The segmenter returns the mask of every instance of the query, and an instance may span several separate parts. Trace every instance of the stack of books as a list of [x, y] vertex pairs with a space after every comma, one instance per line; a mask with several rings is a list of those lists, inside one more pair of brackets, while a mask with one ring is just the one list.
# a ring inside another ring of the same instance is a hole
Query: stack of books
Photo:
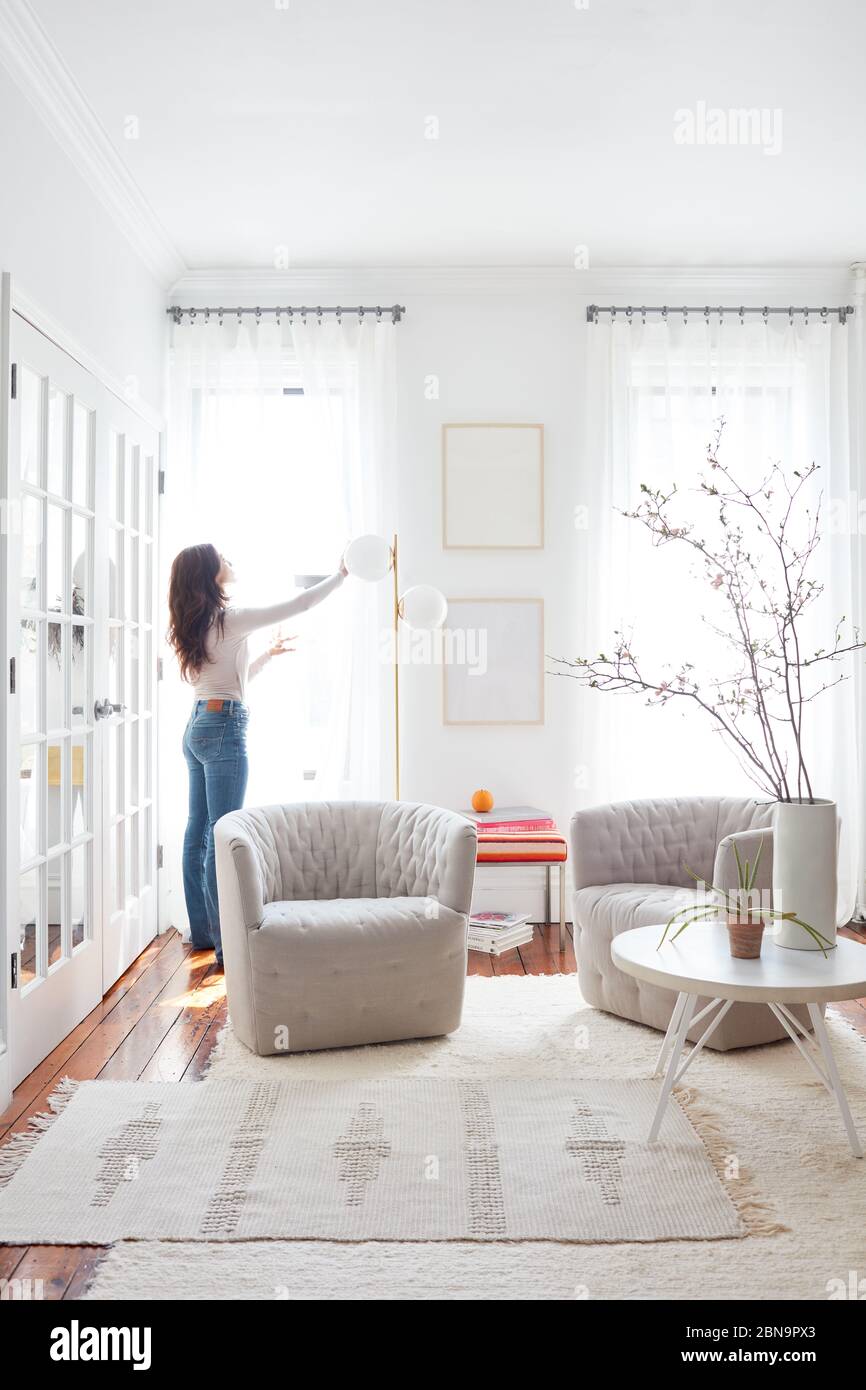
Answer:
[[470, 810], [461, 813], [475, 822], [480, 833], [530, 834], [540, 832], [557, 830], [554, 820], [544, 812], [531, 806], [504, 807], [481, 813]]
[[483, 952], [500, 957], [504, 952], [533, 940], [533, 929], [528, 914], [522, 914], [499, 912], [481, 912], [472, 915], [469, 920], [468, 939], [469, 949]]

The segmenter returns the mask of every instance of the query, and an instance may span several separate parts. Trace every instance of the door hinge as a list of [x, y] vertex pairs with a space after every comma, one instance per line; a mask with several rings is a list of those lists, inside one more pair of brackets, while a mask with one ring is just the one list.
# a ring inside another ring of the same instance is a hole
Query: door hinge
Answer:
[[10, 694], [16, 694], [16, 659], [13, 655], [10, 660], [9, 688]]
[[164, 848], [162, 844], [157, 845], [157, 868], [162, 870], [164, 863]]
[[157, 680], [162, 682], [163, 678], [163, 658], [159, 657], [157, 660]]
[[17, 363], [11, 363], [11, 376], [10, 380], [11, 390], [11, 399], [17, 399]]
[[165, 469], [160, 469], [158, 473], [158, 495], [164, 495], [165, 491]]
[[10, 983], [13, 990], [18, 988], [18, 952], [11, 952], [11, 964]]

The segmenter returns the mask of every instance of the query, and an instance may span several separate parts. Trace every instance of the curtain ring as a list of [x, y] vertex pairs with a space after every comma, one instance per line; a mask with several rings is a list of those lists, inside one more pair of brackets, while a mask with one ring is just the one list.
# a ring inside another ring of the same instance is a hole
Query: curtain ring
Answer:
[[242, 325], [242, 315], [240, 307], [237, 312], [238, 325]]
[[684, 326], [687, 325], [688, 319], [688, 310], [686, 306], [683, 306], [683, 320]]
[[317, 318], [317, 325], [321, 327], [323, 312], [321, 306], [318, 306], [316, 310]]
[[363, 322], [365, 311], [364, 306], [359, 306], [358, 310], [358, 314], [359, 324]]
[[825, 305], [821, 310], [821, 318], [822, 322], [827, 323], [828, 311]]
[[647, 311], [645, 306], [642, 306], [641, 309], [642, 325], [645, 326], [646, 322], [646, 317]]
[[377, 323], [381, 323], [382, 314], [382, 310], [381, 306], [377, 306], [376, 311], [376, 317]]
[[709, 321], [710, 311], [709, 306], [704, 306], [704, 314], [705, 322], [708, 323]]
[[631, 306], [627, 306], [626, 311], [626, 319], [630, 327], [632, 320], [633, 310]]
[[197, 309], [193, 308], [189, 311], [190, 319], [190, 324], [193, 325], [195, 321]]
[[306, 306], [301, 306], [301, 316], [303, 324], [306, 326], [307, 318], [307, 311]]
[[206, 308], [204, 312], [205, 312], [205, 324], [208, 325], [211, 311], [210, 308]]
[[744, 325], [744, 317], [745, 311], [744, 306], [741, 305], [739, 309], [739, 314], [741, 325]]
[[336, 308], [336, 317], [338, 324], [341, 324], [342, 316], [342, 308], [338, 305]]
[[666, 323], [667, 321], [668, 311], [667, 306], [663, 306], [661, 312], [663, 321]]
[[218, 320], [219, 326], [223, 326], [223, 312], [224, 312], [222, 307], [220, 307], [217, 312], [218, 312]]
[[789, 324], [793, 327], [794, 311], [793, 306], [789, 306]]
[[762, 312], [762, 315], [765, 325], [768, 321], [768, 312], [769, 314], [768, 306], [764, 305]]

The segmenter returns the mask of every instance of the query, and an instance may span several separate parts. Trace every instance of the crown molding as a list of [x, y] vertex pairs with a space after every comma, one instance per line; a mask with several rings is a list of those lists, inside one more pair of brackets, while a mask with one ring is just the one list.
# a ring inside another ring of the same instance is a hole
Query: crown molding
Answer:
[[185, 263], [115, 148], [54, 45], [25, 0], [0, 0], [0, 61], [149, 270], [162, 285], [170, 285], [185, 272]]
[[733, 295], [737, 301], [752, 294], [761, 298], [805, 296], [825, 302], [852, 294], [852, 271], [843, 267], [607, 267], [578, 270], [563, 267], [418, 267], [314, 269], [283, 271], [256, 269], [206, 269], [189, 271], [173, 283], [169, 293], [170, 302], [232, 305], [242, 302], [250, 306], [340, 301], [382, 303], [400, 301], [411, 295], [504, 294], [541, 294], [572, 295], [579, 301], [637, 302], [640, 296], [695, 295], [700, 303]]

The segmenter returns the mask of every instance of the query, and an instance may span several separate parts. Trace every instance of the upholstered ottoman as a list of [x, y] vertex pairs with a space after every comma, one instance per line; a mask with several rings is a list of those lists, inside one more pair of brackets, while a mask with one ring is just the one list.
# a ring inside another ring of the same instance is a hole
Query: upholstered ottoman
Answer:
[[558, 950], [564, 952], [567, 939], [565, 919], [565, 868], [568, 852], [567, 838], [557, 831], [514, 833], [478, 830], [477, 864], [482, 865], [518, 865], [537, 864], [546, 870], [546, 922], [552, 922], [552, 896], [551, 871], [554, 866], [558, 869], [558, 917], [559, 921]]

